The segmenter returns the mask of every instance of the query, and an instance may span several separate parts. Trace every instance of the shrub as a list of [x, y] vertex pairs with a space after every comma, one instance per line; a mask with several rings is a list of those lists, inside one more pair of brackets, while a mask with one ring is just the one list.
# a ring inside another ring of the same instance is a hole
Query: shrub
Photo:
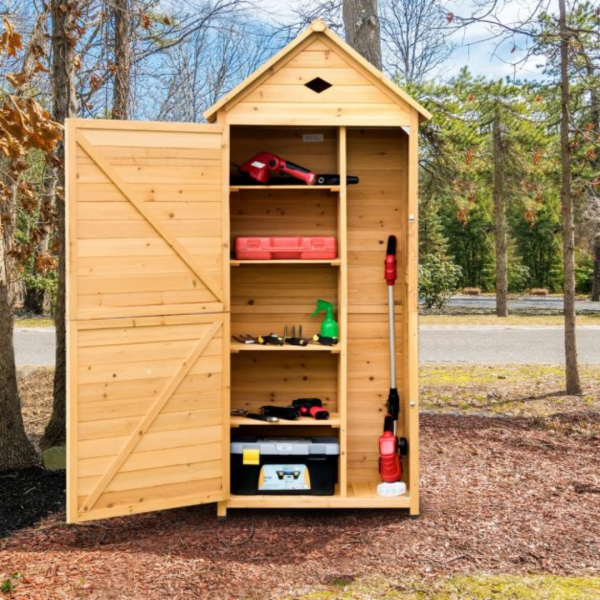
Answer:
[[575, 269], [576, 291], [582, 294], [590, 294], [592, 290], [593, 284], [594, 265], [593, 258], [590, 254], [577, 249], [576, 252], [576, 265]]
[[462, 272], [460, 267], [447, 259], [443, 259], [435, 255], [427, 255], [423, 259], [419, 268], [419, 293], [423, 298], [427, 308], [435, 307], [440, 309], [446, 304], [453, 293], [457, 290]]
[[522, 264], [517, 263], [509, 266], [508, 273], [508, 288], [509, 292], [522, 292], [525, 290], [530, 279], [530, 271], [528, 267]]
[[533, 288], [530, 290], [530, 294], [534, 296], [548, 296], [549, 294], [549, 290], [545, 288]]

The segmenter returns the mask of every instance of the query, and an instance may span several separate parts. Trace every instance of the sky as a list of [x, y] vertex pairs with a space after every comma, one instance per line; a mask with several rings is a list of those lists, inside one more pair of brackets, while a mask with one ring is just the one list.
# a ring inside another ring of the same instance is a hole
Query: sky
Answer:
[[[444, 73], [454, 75], [463, 65], [468, 65], [472, 72], [492, 78], [508, 77], [522, 79], [535, 79], [541, 76], [541, 67], [545, 63], [540, 56], [527, 58], [527, 40], [524, 36], [514, 39], [505, 39], [502, 43], [491, 38], [490, 26], [482, 23], [477, 23], [453, 34], [450, 39], [458, 46], [444, 66]], [[497, 15], [504, 24], [520, 23], [531, 14], [532, 7], [538, 4], [537, 0], [499, 0]], [[489, 3], [484, 0], [451, 0], [445, 3], [449, 11], [464, 17], [484, 12], [479, 5]]]
[[[456, 46], [451, 56], [441, 67], [436, 75], [436, 79], [443, 80], [457, 74], [466, 65], [476, 75], [484, 75], [491, 78], [502, 78], [507, 76], [520, 79], [534, 79], [541, 77], [541, 69], [536, 67], [544, 62], [540, 57], [532, 57], [523, 64], [515, 64], [526, 56], [526, 39], [508, 40], [498, 46], [498, 40], [491, 40], [489, 26], [477, 23], [452, 34], [450, 39]], [[505, 24], [518, 22], [530, 14], [531, 9], [541, 0], [497, 0], [497, 14]], [[258, 0], [258, 5], [264, 10], [266, 15], [277, 15], [278, 22], [288, 22], [294, 18], [294, 8], [303, 5], [312, 4], [311, 0]], [[447, 10], [459, 16], [468, 17], [475, 13], [481, 14], [483, 4], [488, 6], [495, 0], [440, 0]]]

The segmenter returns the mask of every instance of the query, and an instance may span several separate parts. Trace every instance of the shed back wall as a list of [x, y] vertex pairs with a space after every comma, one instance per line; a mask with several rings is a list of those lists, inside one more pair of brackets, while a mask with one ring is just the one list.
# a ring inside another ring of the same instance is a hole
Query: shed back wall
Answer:
[[[399, 128], [348, 129], [348, 174], [360, 176], [360, 185], [348, 186], [348, 285], [349, 289], [348, 340], [348, 447], [349, 451], [348, 478], [350, 482], [378, 480], [378, 438], [382, 432], [389, 386], [389, 357], [387, 291], [383, 270], [388, 235], [395, 234], [398, 238], [398, 282], [405, 280], [403, 239], [407, 197], [407, 135]], [[395, 292], [397, 385], [400, 390], [402, 379], [401, 364], [403, 334], [402, 316], [403, 310], [402, 285], [396, 285]], [[399, 420], [399, 431], [402, 436], [402, 420]]]

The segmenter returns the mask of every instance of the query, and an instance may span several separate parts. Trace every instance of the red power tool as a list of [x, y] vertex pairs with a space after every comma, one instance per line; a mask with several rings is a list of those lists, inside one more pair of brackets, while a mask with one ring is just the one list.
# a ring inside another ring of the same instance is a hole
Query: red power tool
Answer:
[[249, 176], [262, 184], [267, 184], [269, 181], [270, 171], [278, 171], [287, 174], [295, 178], [303, 181], [308, 185], [314, 185], [317, 180], [317, 175], [313, 172], [300, 166], [285, 160], [271, 153], [265, 152], [260, 152], [239, 167], [240, 171], [248, 174]]
[[302, 416], [310, 416], [317, 420], [327, 420], [329, 417], [329, 413], [326, 409], [322, 408], [322, 401], [317, 398], [305, 398], [292, 401], [292, 407], [298, 410]]

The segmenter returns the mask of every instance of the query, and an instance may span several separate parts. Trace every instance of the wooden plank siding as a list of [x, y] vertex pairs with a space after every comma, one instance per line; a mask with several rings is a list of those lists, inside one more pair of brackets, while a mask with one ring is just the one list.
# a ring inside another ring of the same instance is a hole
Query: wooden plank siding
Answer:
[[114, 128], [111, 121], [99, 129], [97, 121], [91, 128], [87, 121], [78, 121], [74, 159], [77, 187], [77, 199], [74, 214], [77, 224], [73, 243], [77, 245], [78, 262], [77, 309], [75, 319], [183, 314], [197, 312], [217, 312], [223, 309], [224, 268], [223, 251], [222, 173], [222, 126], [176, 126], [174, 131], [164, 127], [156, 129], [141, 124], [140, 130]]
[[225, 466], [229, 461], [223, 443], [228, 433], [229, 315], [226, 311], [229, 297], [228, 261], [229, 233], [228, 204], [224, 210], [224, 163], [228, 170], [228, 149], [223, 147], [222, 126], [109, 122], [72, 120], [67, 123], [69, 180], [68, 323], [69, 332], [68, 435], [69, 472], [68, 491], [68, 521], [75, 522], [221, 500], [229, 494]]
[[[383, 269], [388, 235], [395, 234], [399, 240], [398, 255], [398, 282], [395, 288], [396, 314], [396, 356], [398, 388], [406, 380], [402, 361], [405, 332], [403, 322], [404, 306], [403, 283], [405, 279], [406, 225], [403, 217], [407, 200], [407, 153], [406, 136], [400, 128], [374, 129], [348, 129], [348, 173], [360, 175], [360, 185], [348, 186], [348, 241], [349, 262], [348, 285], [349, 302], [348, 363], [348, 415], [349, 481], [354, 482], [379, 481], [378, 464], [379, 456], [378, 439], [382, 432], [389, 386], [389, 356], [387, 290]], [[402, 416], [399, 425], [399, 435], [405, 435]], [[403, 415], [406, 409], [404, 397], [401, 410]]]
[[[225, 119], [230, 125], [241, 124], [273, 125], [374, 126], [404, 126], [409, 124], [409, 113], [406, 107], [401, 105], [393, 93], [377, 84], [368, 70], [359, 67], [346, 53], [323, 34], [315, 34], [310, 42], [296, 49], [278, 64], [271, 73], [265, 74], [260, 81], [241, 94], [235, 103], [225, 107]], [[305, 84], [318, 77], [330, 83], [331, 87], [319, 93], [308, 88]]]

